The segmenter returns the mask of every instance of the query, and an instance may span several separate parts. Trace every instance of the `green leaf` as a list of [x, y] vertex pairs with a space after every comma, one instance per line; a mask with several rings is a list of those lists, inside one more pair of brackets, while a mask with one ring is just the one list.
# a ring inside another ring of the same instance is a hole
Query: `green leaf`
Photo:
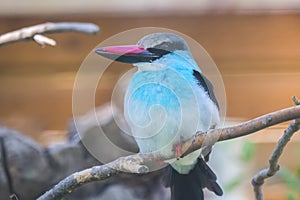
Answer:
[[297, 166], [296, 173], [297, 178], [300, 178], [300, 165], [298, 168]]
[[293, 192], [289, 191], [287, 194], [287, 200], [296, 200], [295, 196]]
[[243, 180], [243, 177], [242, 176], [238, 176], [238, 177], [233, 178], [231, 181], [224, 186], [224, 190], [228, 192], [233, 190], [239, 185], [240, 185]]
[[280, 169], [279, 174], [280, 176], [287, 185], [289, 189], [296, 191], [300, 191], [300, 182], [299, 178], [298, 178], [292, 174], [289, 170], [285, 168], [281, 168], [281, 171]]
[[250, 141], [245, 141], [242, 147], [241, 158], [242, 161], [247, 162], [251, 161], [254, 157], [256, 151], [256, 147], [255, 143], [254, 143]]

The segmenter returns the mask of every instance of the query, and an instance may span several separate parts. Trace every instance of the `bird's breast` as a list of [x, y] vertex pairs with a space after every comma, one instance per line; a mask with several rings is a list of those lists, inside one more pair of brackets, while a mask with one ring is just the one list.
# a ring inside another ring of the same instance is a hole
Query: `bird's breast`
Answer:
[[198, 87], [190, 80], [174, 70], [167, 70], [163, 71], [139, 72], [134, 75], [126, 93], [124, 106], [125, 112], [125, 117], [131, 129], [133, 135], [139, 146], [141, 153], [157, 152], [170, 155], [173, 155], [173, 145], [182, 140], [185, 140], [193, 136], [199, 128], [199, 126], [204, 126], [202, 120], [199, 108], [201, 108], [201, 100], [194, 87]]

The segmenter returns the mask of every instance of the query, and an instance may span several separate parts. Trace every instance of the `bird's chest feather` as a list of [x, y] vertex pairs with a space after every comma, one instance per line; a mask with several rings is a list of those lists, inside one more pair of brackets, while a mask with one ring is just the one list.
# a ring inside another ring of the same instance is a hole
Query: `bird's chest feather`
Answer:
[[124, 107], [126, 120], [131, 128], [132, 133], [138, 144], [142, 153], [146, 153], [158, 151], [163, 152], [167, 154], [171, 154], [173, 148], [172, 144], [175, 144], [182, 140], [192, 137], [201, 125], [201, 117], [199, 109], [203, 103], [196, 92], [198, 92], [192, 79], [190, 79], [183, 74], [176, 71], [166, 69], [168, 70], [148, 71], [138, 72], [133, 78], [126, 93]]

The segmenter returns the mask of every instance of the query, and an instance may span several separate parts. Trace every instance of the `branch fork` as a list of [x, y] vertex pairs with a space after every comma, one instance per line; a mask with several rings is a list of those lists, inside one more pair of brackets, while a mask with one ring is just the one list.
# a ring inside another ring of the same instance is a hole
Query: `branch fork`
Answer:
[[48, 22], [41, 24], [32, 26], [24, 28], [4, 34], [0, 35], [0, 46], [15, 42], [26, 40], [32, 40], [36, 42], [43, 47], [46, 45], [53, 46], [57, 45], [56, 44], [55, 40], [54, 40], [43, 35], [41, 34], [47, 34], [63, 32], [77, 32], [89, 34], [96, 34], [100, 30], [98, 26], [94, 24], [90, 23], [68, 22], [60, 22], [58, 23]]
[[[284, 132], [283, 136], [280, 138], [275, 148], [270, 157], [269, 162], [269, 167], [262, 170], [257, 173], [252, 179], [251, 183], [253, 187], [255, 199], [258, 200], [263, 200], [264, 198], [262, 188], [261, 188], [264, 183], [265, 179], [269, 178], [273, 176], [279, 171], [280, 167], [278, 163], [279, 159], [282, 154], [285, 147], [290, 140], [294, 133], [300, 130], [300, 117], [298, 117], [292, 121]], [[294, 95], [292, 98], [296, 106], [294, 107], [299, 107], [300, 103], [300, 102]]]

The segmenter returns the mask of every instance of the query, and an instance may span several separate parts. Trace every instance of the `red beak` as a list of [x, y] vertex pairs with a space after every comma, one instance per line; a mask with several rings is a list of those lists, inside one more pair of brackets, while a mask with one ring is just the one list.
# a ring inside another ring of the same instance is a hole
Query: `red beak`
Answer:
[[147, 62], [151, 62], [159, 57], [160, 56], [147, 50], [140, 46], [136, 45], [130, 45], [128, 46], [110, 46], [106, 47], [98, 48], [94, 51], [98, 54], [102, 56], [116, 61], [134, 64], [132, 63]]

